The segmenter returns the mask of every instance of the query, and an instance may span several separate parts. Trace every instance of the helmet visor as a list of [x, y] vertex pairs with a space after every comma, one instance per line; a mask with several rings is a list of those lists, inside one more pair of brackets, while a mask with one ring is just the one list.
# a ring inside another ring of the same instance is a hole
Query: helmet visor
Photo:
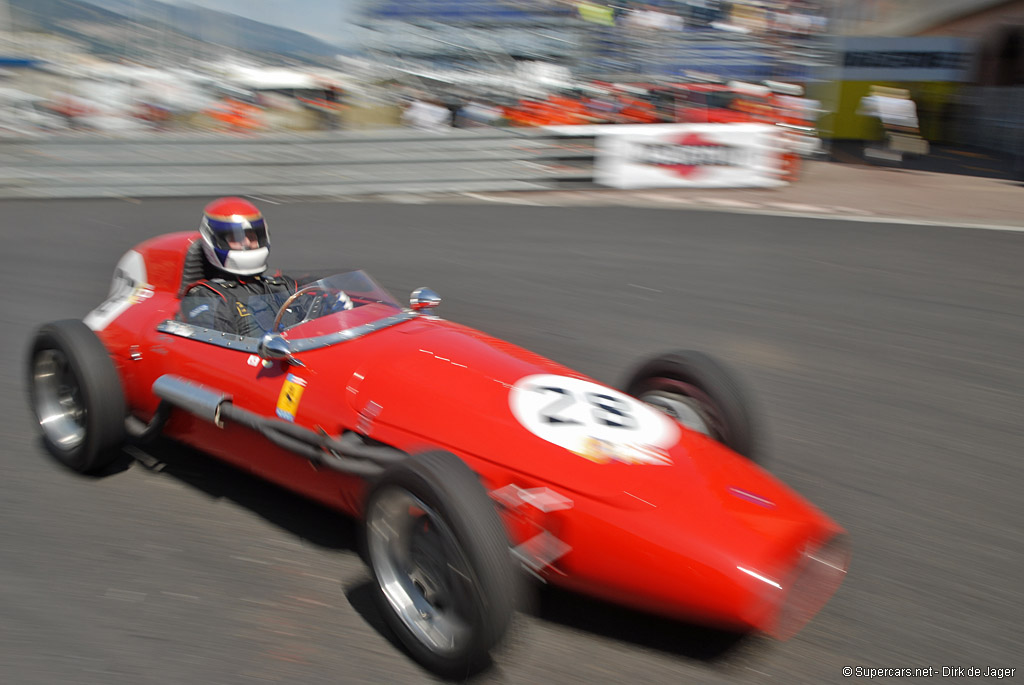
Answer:
[[223, 251], [248, 250], [268, 247], [268, 236], [265, 221], [261, 218], [251, 220], [241, 217], [232, 217], [232, 221], [223, 221], [211, 218], [205, 218], [215, 248]]

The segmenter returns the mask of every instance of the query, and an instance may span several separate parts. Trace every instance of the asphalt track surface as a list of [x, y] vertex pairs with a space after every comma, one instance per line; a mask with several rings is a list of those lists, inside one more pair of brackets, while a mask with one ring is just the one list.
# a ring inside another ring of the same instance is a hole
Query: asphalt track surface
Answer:
[[[481, 683], [845, 683], [842, 668], [997, 667], [1023, 669], [1024, 558], [1022, 346], [1024, 339], [1024, 233], [638, 208], [333, 204], [264, 205], [274, 237], [274, 265], [284, 268], [365, 267], [397, 295], [428, 284], [446, 298], [438, 313], [525, 346], [613, 384], [643, 355], [686, 347], [717, 353], [743, 374], [765, 419], [774, 472], [849, 528], [855, 552], [848, 580], [816, 620], [790, 642], [729, 636], [556, 592], [543, 593]], [[0, 418], [0, 681], [13, 684], [280, 683], [434, 683], [395, 645], [369, 601], [368, 578], [351, 521], [175, 445], [157, 445], [122, 471], [100, 478], [80, 478], [45, 456], [26, 406], [24, 354], [34, 327], [49, 320], [81, 317], [104, 298], [117, 257], [146, 236], [195, 227], [204, 200], [127, 201], [3, 202]]]

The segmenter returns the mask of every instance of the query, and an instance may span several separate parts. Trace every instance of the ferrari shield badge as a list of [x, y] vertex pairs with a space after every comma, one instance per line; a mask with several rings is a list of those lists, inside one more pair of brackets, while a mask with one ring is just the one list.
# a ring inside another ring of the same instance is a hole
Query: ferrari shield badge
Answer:
[[297, 409], [307, 382], [303, 379], [293, 374], [288, 374], [278, 397], [276, 412], [277, 416], [288, 421], [294, 422]]
[[667, 465], [673, 463], [666, 450], [678, 440], [680, 434], [678, 426], [662, 413], [618, 391], [583, 379], [547, 374], [538, 374], [522, 378], [511, 389], [509, 400], [511, 412], [525, 428], [539, 437], [594, 462], [603, 464], [615, 462], [630, 464]]

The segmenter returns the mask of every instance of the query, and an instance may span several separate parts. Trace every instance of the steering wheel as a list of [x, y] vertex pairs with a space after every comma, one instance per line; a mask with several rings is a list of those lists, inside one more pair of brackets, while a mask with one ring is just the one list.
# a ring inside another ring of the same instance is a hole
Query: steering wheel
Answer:
[[[272, 331], [278, 331], [281, 322], [285, 313], [292, 304], [301, 296], [316, 293], [322, 293], [329, 296], [333, 291], [323, 286], [313, 284], [297, 291], [287, 298], [280, 308], [273, 322]], [[306, 311], [302, 319], [291, 325], [297, 325], [311, 319], [309, 315], [312, 311], [314, 307], [310, 306]]]

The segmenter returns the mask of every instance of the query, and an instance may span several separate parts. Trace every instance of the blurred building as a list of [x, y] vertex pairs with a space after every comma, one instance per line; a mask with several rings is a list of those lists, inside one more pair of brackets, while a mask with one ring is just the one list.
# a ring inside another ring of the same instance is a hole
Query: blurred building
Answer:
[[1002, 0], [971, 3], [969, 9], [930, 24], [915, 35], [934, 36], [953, 36], [973, 39], [977, 45], [976, 80], [979, 85], [994, 86], [1024, 85], [1024, 0]]
[[930, 36], [954, 36], [971, 40], [975, 47], [972, 84], [962, 90], [947, 116], [949, 136], [957, 141], [1013, 156], [1019, 170], [1024, 174], [1024, 0], [974, 0], [963, 4], [960, 12], [948, 15], [928, 26], [920, 26], [915, 35]]
[[967, 39], [974, 43], [976, 58], [973, 62], [972, 81], [980, 85], [1011, 85], [1024, 84], [1024, 1], [1017, 0], [886, 0], [844, 0], [836, 9], [837, 32], [849, 36], [902, 37], [949, 37]]
[[972, 145], [1016, 157], [1024, 169], [1024, 0], [845, 0], [836, 8], [836, 30], [846, 37], [839, 47], [841, 68], [837, 76], [838, 110], [827, 126], [840, 138], [872, 138], [871, 122], [856, 113], [857, 104], [873, 84], [907, 89], [919, 107], [922, 135], [933, 141]]

